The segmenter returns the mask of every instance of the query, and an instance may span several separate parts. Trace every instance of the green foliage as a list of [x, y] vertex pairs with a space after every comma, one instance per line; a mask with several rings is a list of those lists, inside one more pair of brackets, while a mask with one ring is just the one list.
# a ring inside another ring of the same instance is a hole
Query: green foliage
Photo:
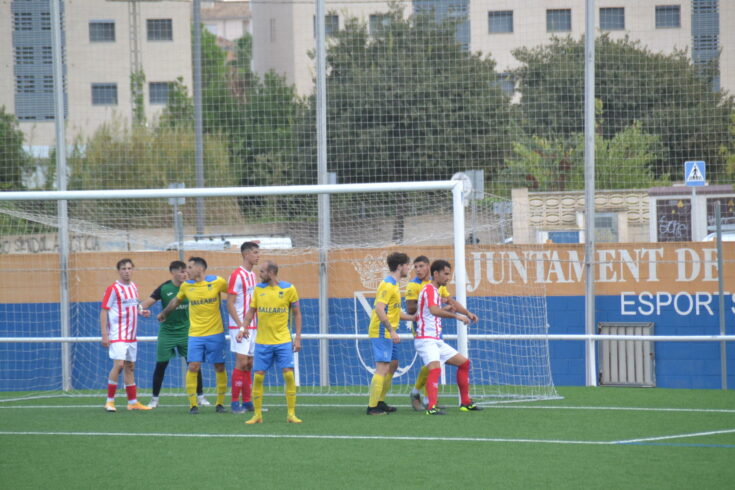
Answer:
[[145, 126], [147, 122], [145, 114], [144, 93], [144, 89], [146, 78], [145, 74], [142, 69], [135, 72], [130, 72], [130, 81], [131, 93], [133, 100], [133, 124], [137, 126]]
[[18, 125], [17, 121], [14, 115], [6, 112], [5, 108], [3, 105], [0, 109], [0, 190], [22, 190], [22, 175], [24, 170], [30, 163], [30, 158], [23, 149], [24, 136]]
[[[603, 129], [603, 136], [608, 139], [639, 121], [642, 131], [660, 137], [661, 145], [657, 148], [651, 168], [657, 176], [680, 175], [683, 160], [700, 159], [708, 162], [708, 177], [715, 181], [724, 180], [726, 155], [735, 150], [735, 136], [727, 131], [734, 106], [732, 96], [712, 90], [712, 69], [694, 66], [684, 51], [667, 55], [653, 52], [630, 39], [614, 40], [604, 35], [596, 40], [595, 69], [595, 95], [604, 103], [605, 111], [598, 121]], [[584, 41], [570, 38], [555, 38], [546, 46], [517, 49], [513, 54], [523, 65], [514, 72], [522, 96], [520, 105], [525, 131], [542, 139], [565, 137], [583, 132], [584, 66]], [[620, 177], [639, 187], [632, 177], [620, 173]]]
[[218, 46], [216, 36], [202, 27], [201, 46], [202, 74], [202, 115], [204, 132], [230, 135], [237, 132], [240, 119], [241, 101], [236, 98], [231, 87], [231, 71], [228, 66], [226, 52]]
[[174, 81], [169, 88], [167, 105], [162, 112], [159, 123], [160, 127], [165, 128], [192, 128], [194, 121], [194, 108], [192, 99], [188, 95], [188, 91], [181, 76]]
[[[566, 137], [546, 138], [538, 136], [531, 136], [513, 144], [514, 155], [507, 161], [507, 167], [502, 173], [502, 181], [513, 187], [526, 187], [538, 191], [554, 191], [575, 190], [584, 189], [584, 135], [574, 134]], [[668, 176], [656, 177], [651, 167], [660, 148], [660, 140], [657, 136], [645, 133], [638, 122], [609, 138], [600, 135], [596, 136], [595, 153], [596, 187], [602, 189], [622, 189], [631, 187], [631, 182], [635, 183], [634, 187], [644, 188], [666, 184]]]

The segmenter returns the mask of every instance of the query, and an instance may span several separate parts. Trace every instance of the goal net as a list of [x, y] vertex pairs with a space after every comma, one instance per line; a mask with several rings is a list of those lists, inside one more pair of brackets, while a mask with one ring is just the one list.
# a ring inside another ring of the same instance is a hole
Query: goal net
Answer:
[[[448, 182], [441, 182], [413, 188], [410, 183], [369, 185], [369, 192], [356, 186], [329, 186], [329, 245], [320, 248], [317, 186], [302, 186], [303, 194], [294, 194], [290, 187], [270, 188], [270, 195], [237, 194], [201, 198], [208, 226], [203, 237], [196, 234], [197, 199], [192, 188], [183, 203], [166, 198], [68, 200], [68, 232], [70, 248], [65, 274], [60, 259], [57, 201], [0, 200], [0, 222], [3, 252], [0, 258], [0, 399], [45, 395], [98, 393], [104, 388], [110, 365], [106, 349], [100, 345], [99, 315], [103, 290], [117, 278], [115, 262], [127, 256], [135, 263], [134, 278], [141, 299], [147, 298], [158, 285], [169, 279], [168, 266], [170, 261], [195, 255], [206, 258], [210, 273], [227, 278], [241, 263], [239, 244], [252, 239], [261, 242], [261, 258], [278, 262], [280, 279], [293, 283], [299, 292], [303, 321], [303, 346], [295, 361], [300, 394], [366, 395], [375, 362], [366, 335], [376, 287], [388, 273], [385, 258], [393, 251], [451, 261], [456, 275], [449, 287], [451, 294], [461, 297], [456, 280], [459, 270], [456, 257], [464, 257], [467, 307], [481, 319], [467, 329], [467, 353], [472, 361], [472, 396], [479, 401], [543, 399], [557, 396], [550, 372], [548, 342], [542, 339], [500, 340], [491, 337], [498, 334], [542, 335], [547, 332], [545, 291], [528, 278], [535, 259], [525, 245], [523, 253], [503, 243], [510, 233], [508, 219], [492, 201], [472, 210], [456, 204]], [[161, 304], [155, 305], [150, 319], [140, 319], [136, 382], [142, 392], [149, 391], [156, 359], [157, 314]], [[421, 363], [412, 345], [410, 325], [400, 324], [399, 367], [390, 396], [406, 395], [415, 382]], [[184, 364], [170, 363], [164, 383], [164, 394], [182, 393]], [[455, 236], [472, 212], [481, 217], [472, 231], [476, 245]], [[448, 366], [442, 377], [441, 392], [455, 393], [455, 369]], [[268, 393], [282, 393], [281, 373], [269, 372], [266, 378]], [[444, 328], [447, 341], [456, 347], [460, 333], [452, 321]], [[215, 378], [210, 366], [203, 367], [205, 389], [212, 393]], [[149, 196], [165, 196], [166, 190], [140, 191]], [[235, 359], [229, 353], [227, 368], [230, 373]], [[326, 275], [326, 288], [320, 285], [320, 271]], [[177, 221], [185, 238], [177, 241]], [[61, 286], [66, 275], [69, 287]]]

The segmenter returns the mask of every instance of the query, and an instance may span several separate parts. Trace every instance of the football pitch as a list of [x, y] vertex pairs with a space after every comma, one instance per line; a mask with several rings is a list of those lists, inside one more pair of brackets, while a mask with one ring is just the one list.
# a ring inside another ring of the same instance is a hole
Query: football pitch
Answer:
[[[428, 416], [411, 410], [406, 395], [388, 397], [399, 411], [388, 416], [366, 417], [364, 397], [301, 396], [296, 413], [305, 421], [301, 425], [286, 424], [283, 396], [266, 396], [265, 403], [270, 409], [261, 425], [245, 426], [247, 415], [216, 414], [213, 407], [202, 408], [200, 415], [189, 415], [183, 396], [162, 396], [160, 408], [147, 412], [126, 412], [124, 398], [118, 397], [118, 413], [103, 412], [104, 396], [52, 397], [0, 402], [0, 479], [3, 488], [370, 488], [625, 488], [728, 488], [735, 480], [735, 391], [608, 388], [558, 388], [563, 400], [491, 405], [481, 412], [463, 413], [448, 407], [446, 416]], [[449, 405], [449, 396], [439, 401]]]

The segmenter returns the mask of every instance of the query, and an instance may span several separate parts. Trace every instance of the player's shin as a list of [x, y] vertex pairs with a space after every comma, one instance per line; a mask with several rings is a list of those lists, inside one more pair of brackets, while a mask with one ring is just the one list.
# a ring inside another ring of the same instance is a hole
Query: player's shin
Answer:
[[295, 415], [296, 397], [296, 385], [294, 373], [293, 371], [285, 371], [283, 375], [285, 383], [285, 393], [287, 405], [287, 414], [290, 416]]
[[436, 368], [428, 371], [426, 386], [427, 395], [429, 400], [427, 407], [429, 409], [436, 407], [438, 396], [438, 384], [441, 373], [441, 368]]
[[197, 383], [197, 375], [198, 373], [187, 370], [186, 375], [186, 391], [189, 402], [191, 407], [197, 406], [197, 395], [196, 391]]
[[457, 373], [457, 384], [459, 389], [461, 401], [461, 405], [470, 404], [471, 402], [469, 391], [469, 382], [470, 360], [468, 359], [458, 368]]
[[380, 401], [384, 402], [385, 398], [391, 387], [392, 383], [392, 381], [393, 373], [389, 372], [384, 376], [383, 383], [383, 384], [379, 400], [380, 403]]
[[422, 366], [419, 373], [415, 383], [414, 389], [417, 394], [426, 386], [429, 370], [427, 366]]
[[380, 399], [382, 393], [384, 380], [384, 376], [376, 373], [373, 376], [370, 387], [369, 407], [376, 407]]
[[217, 394], [216, 401], [216, 405], [224, 405], [224, 401], [227, 389], [227, 384], [228, 380], [227, 373], [224, 369], [220, 371], [216, 371], [216, 390]]
[[254, 416], [259, 418], [262, 414], [263, 382], [264, 384], [264, 374], [259, 373], [255, 373], [253, 377], [253, 386], [252, 395], [255, 412]]
[[232, 372], [231, 383], [231, 401], [234, 403], [239, 402], [241, 393], [243, 386], [243, 371], [235, 367]]

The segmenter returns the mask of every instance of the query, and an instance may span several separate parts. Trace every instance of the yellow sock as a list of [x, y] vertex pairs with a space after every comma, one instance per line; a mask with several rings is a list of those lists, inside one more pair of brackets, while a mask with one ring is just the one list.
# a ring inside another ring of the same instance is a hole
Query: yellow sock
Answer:
[[385, 377], [376, 373], [373, 376], [370, 387], [369, 407], [376, 407], [380, 399], [380, 395], [382, 394], [384, 378]]
[[296, 386], [294, 372], [292, 371], [288, 371], [283, 373], [285, 384], [285, 393], [287, 405], [287, 414], [290, 416], [295, 415], [296, 397]]
[[190, 407], [197, 406], [197, 395], [196, 391], [197, 387], [197, 381], [198, 373], [187, 370], [186, 377], [186, 393], [188, 397], [190, 403]]
[[216, 371], [216, 394], [217, 392], [216, 401], [216, 405], [224, 405], [225, 396], [227, 389], [228, 377], [226, 371], [220, 371], [222, 372]]
[[264, 374], [254, 373], [253, 378], [252, 399], [255, 411], [254, 416], [258, 417], [262, 416], [262, 404], [263, 390]]
[[391, 387], [393, 374], [389, 372], [389, 373], [385, 375], [383, 382], [383, 384], [380, 396], [379, 401], [385, 401], [386, 394], [387, 394]]
[[425, 387], [428, 376], [429, 370], [425, 364], [420, 370], [419, 374], [415, 383], [415, 390], [421, 391]]

